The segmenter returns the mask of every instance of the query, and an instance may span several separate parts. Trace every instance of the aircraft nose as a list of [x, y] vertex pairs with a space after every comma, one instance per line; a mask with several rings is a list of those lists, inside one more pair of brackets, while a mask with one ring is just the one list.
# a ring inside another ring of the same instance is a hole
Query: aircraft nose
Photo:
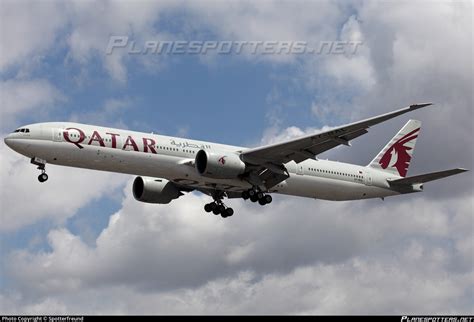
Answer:
[[11, 135], [7, 135], [4, 139], [4, 143], [10, 148], [14, 150], [17, 145], [16, 139]]
[[4, 138], [4, 141], [7, 146], [14, 151], [21, 154], [25, 154], [29, 149], [31, 145], [31, 144], [27, 138], [20, 138], [16, 137], [13, 133], [13, 135], [9, 135]]
[[11, 143], [12, 139], [11, 138], [7, 136], [7, 137], [4, 138], [4, 141], [7, 146], [11, 147]]

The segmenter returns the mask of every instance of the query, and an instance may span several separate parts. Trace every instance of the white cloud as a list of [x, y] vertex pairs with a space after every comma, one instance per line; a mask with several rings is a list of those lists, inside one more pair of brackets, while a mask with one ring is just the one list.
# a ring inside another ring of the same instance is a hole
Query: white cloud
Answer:
[[60, 29], [66, 22], [62, 6], [59, 2], [49, 1], [19, 1], [7, 0], [0, 3], [0, 71], [5, 71], [9, 68], [23, 64], [33, 57], [40, 57], [46, 52], [51, 49], [57, 40], [57, 34]]
[[264, 145], [277, 143], [286, 141], [307, 135], [316, 133], [321, 130], [313, 128], [309, 128], [303, 130], [295, 126], [289, 127], [281, 131], [276, 126], [269, 128], [267, 128], [261, 140], [261, 144]]
[[[420, 199], [395, 198], [391, 201], [335, 203], [277, 197], [276, 203], [266, 207], [232, 200], [237, 213], [227, 220], [203, 212], [202, 206], [209, 198], [190, 194], [167, 206], [145, 205], [132, 200], [129, 184], [125, 191], [126, 197], [121, 210], [112, 216], [107, 227], [97, 239], [95, 246], [88, 246], [77, 236], [62, 228], [51, 231], [48, 236], [51, 251], [36, 253], [22, 251], [12, 254], [8, 262], [8, 275], [14, 279], [22, 298], [15, 300], [14, 292], [7, 298], [17, 306], [20, 301], [27, 306], [20, 312], [59, 313], [65, 311], [77, 313], [140, 313], [161, 314], [184, 313], [192, 314], [273, 313], [362, 314], [371, 313], [414, 314], [468, 312], [471, 308], [465, 300], [472, 282], [471, 266], [451, 266], [466, 254], [462, 247], [450, 246], [468, 244], [471, 239], [469, 229], [459, 230], [449, 222], [453, 215], [469, 220], [472, 199], [457, 199], [449, 213], [442, 208], [443, 201], [431, 202]], [[97, 295], [108, 300], [100, 306], [95, 304]], [[52, 309], [41, 303], [56, 303]], [[9, 309], [13, 314], [21, 311]]]
[[145, 39], [156, 39], [153, 25], [158, 19], [161, 8], [171, 7], [169, 3], [165, 1], [158, 2], [146, 1], [136, 5], [126, 1], [107, 1], [98, 3], [91, 1], [70, 1], [65, 3], [58, 1], [2, 1], [1, 6], [0, 51], [0, 71], [4, 72], [16, 68], [22, 69], [28, 66], [31, 60], [37, 59], [41, 60], [46, 56], [53, 53], [59, 48], [65, 48], [68, 52], [66, 62], [78, 63], [82, 68], [87, 70], [92, 59], [98, 58], [111, 78], [120, 83], [125, 83], [127, 79], [126, 52], [115, 52], [111, 55], [104, 55], [110, 35], [136, 35]]
[[273, 144], [290, 140], [302, 137], [308, 135], [314, 134], [331, 130], [334, 127], [328, 126], [323, 126], [321, 129], [310, 127], [303, 129], [295, 126], [291, 126], [284, 129], [280, 130], [278, 126], [272, 126], [274, 127], [267, 128], [264, 133], [262, 138], [260, 144], [263, 145]]
[[[0, 230], [9, 231], [47, 219], [62, 225], [66, 219], [74, 215], [78, 209], [93, 200], [97, 200], [105, 195], [111, 195], [117, 192], [117, 188], [125, 182], [126, 176], [115, 174], [48, 165], [47, 170], [50, 178], [46, 183], [40, 184], [37, 179], [39, 172], [34, 165], [30, 164], [28, 159], [15, 153], [8, 148], [2, 140], [0, 144], [0, 162], [2, 166], [0, 170], [0, 179], [3, 187], [0, 191], [1, 220], [2, 224]], [[25, 202], [25, 200], [34, 200], [34, 202]]]
[[13, 130], [16, 125], [13, 124], [18, 117], [30, 113], [36, 113], [39, 118], [40, 112], [48, 111], [55, 107], [55, 105], [65, 99], [58, 89], [47, 80], [43, 79], [24, 80], [18, 79], [10, 79], [0, 83], [0, 98], [2, 106], [1, 114], [2, 130]]
[[76, 111], [78, 112], [72, 112], [69, 121], [74, 122], [90, 124], [99, 124], [102, 126], [106, 126], [123, 129], [128, 129], [128, 124], [123, 120], [127, 118], [127, 113], [137, 104], [137, 100], [126, 96], [124, 97], [107, 99], [101, 106], [88, 112]]
[[[410, 4], [383, 4], [367, 3], [359, 8], [360, 28], [370, 52], [370, 60], [376, 81], [370, 92], [360, 96], [353, 101], [353, 105], [358, 107], [352, 114], [354, 118], [371, 115], [400, 106], [404, 106], [416, 102], [431, 101], [435, 103], [434, 107], [413, 113], [407, 117], [420, 119], [423, 123], [422, 133], [416, 150], [412, 173], [419, 173], [431, 170], [456, 167], [470, 167], [474, 162], [471, 148], [459, 148], [459, 138], [472, 136], [474, 130], [472, 121], [473, 113], [473, 99], [472, 94], [473, 82], [472, 65], [472, 22], [466, 12], [472, 11], [472, 3], [438, 3], [434, 4], [420, 3], [419, 9], [424, 11], [421, 19], [418, 11]], [[472, 174], [464, 175], [471, 179], [463, 181], [455, 193], [462, 193], [464, 187], [472, 188]], [[367, 136], [366, 142], [370, 145], [386, 127], [373, 128], [375, 135]], [[362, 148], [357, 151], [365, 152]]]
[[310, 71], [313, 72], [317, 67], [325, 69], [326, 75], [335, 79], [338, 87], [347, 88], [354, 88], [363, 93], [370, 91], [376, 82], [373, 67], [370, 61], [370, 52], [365, 42], [364, 35], [361, 30], [360, 25], [355, 16], [350, 16], [341, 29], [339, 37], [341, 41], [347, 41], [358, 45], [350, 48], [346, 54], [335, 54], [324, 57], [324, 62]]
[[[137, 57], [138, 63], [146, 66], [150, 65], [149, 60], [153, 60], [157, 57], [139, 57], [127, 54], [126, 50], [121, 51], [117, 50], [110, 55], [106, 55], [106, 50], [110, 37], [114, 35], [125, 36], [123, 35], [133, 36], [133, 40], [139, 43], [145, 40], [153, 40], [160, 39], [164, 35], [155, 30], [155, 25], [158, 21], [163, 10], [173, 8], [176, 4], [166, 1], [143, 1], [138, 4], [126, 1], [113, 1], [96, 3], [91, 1], [77, 1], [69, 3], [68, 11], [72, 26], [71, 32], [67, 38], [69, 56], [85, 68], [92, 57], [99, 57], [111, 78], [123, 84], [127, 81], [127, 61]], [[159, 64], [157, 60], [153, 65]]]
[[[336, 23], [341, 16], [341, 6], [332, 2], [312, 2], [306, 3], [304, 8], [300, 5], [288, 2], [266, 1], [262, 2], [242, 1], [234, 1], [230, 3], [224, 3], [217, 1], [205, 1], [201, 2], [194, 2], [187, 4], [189, 13], [194, 16], [193, 24], [199, 28], [206, 28], [215, 33], [222, 39], [249, 40], [280, 40], [285, 41], [290, 40], [294, 41], [298, 40], [311, 42], [321, 40], [333, 40], [337, 34]], [[277, 59], [279, 58], [268, 56], [268, 59]]]
[[375, 83], [371, 66], [367, 58], [359, 56], [353, 57], [337, 56], [327, 60], [325, 67], [328, 74], [333, 77], [339, 82], [341, 86], [347, 86], [358, 87], [362, 91], [369, 91]]

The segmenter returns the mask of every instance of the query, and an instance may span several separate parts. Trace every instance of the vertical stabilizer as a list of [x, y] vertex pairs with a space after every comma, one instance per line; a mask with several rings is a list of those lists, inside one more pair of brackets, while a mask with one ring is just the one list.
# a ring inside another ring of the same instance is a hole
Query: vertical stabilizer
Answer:
[[421, 122], [416, 120], [409, 120], [405, 125], [390, 141], [374, 159], [370, 163], [368, 166], [373, 168], [392, 173], [394, 175], [406, 177], [409, 165], [412, 158], [417, 138], [419, 134], [421, 126]]

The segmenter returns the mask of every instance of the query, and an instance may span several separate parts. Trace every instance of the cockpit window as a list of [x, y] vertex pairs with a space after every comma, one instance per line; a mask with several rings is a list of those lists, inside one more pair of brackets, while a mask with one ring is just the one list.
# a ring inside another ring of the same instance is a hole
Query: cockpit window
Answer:
[[30, 130], [28, 128], [24, 128], [22, 129], [17, 129], [12, 133], [19, 133], [17, 132], [24, 133], [30, 133]]

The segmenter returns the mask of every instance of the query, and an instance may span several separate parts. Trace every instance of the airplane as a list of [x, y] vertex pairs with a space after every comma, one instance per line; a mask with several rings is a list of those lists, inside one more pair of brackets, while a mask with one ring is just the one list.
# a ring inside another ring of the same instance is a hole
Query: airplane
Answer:
[[68, 122], [37, 123], [20, 127], [4, 138], [5, 144], [15, 151], [27, 157], [41, 172], [37, 179], [42, 183], [48, 180], [45, 168], [46, 164], [68, 166], [136, 175], [132, 188], [134, 198], [144, 203], [167, 204], [188, 192], [198, 191], [211, 196], [214, 200], [204, 206], [204, 211], [227, 218], [234, 214], [234, 210], [223, 203], [224, 198], [241, 198], [264, 205], [271, 203], [273, 193], [328, 200], [353, 200], [386, 197], [422, 191], [424, 183], [468, 171], [460, 168], [406, 177], [422, 122], [410, 119], [366, 167], [357, 165], [318, 159], [319, 154], [341, 145], [350, 146], [350, 141], [367, 133], [370, 127], [406, 113], [428, 106], [433, 103], [412, 104], [414, 105], [360, 121], [283, 142], [252, 148], [240, 147], [167, 136]]

